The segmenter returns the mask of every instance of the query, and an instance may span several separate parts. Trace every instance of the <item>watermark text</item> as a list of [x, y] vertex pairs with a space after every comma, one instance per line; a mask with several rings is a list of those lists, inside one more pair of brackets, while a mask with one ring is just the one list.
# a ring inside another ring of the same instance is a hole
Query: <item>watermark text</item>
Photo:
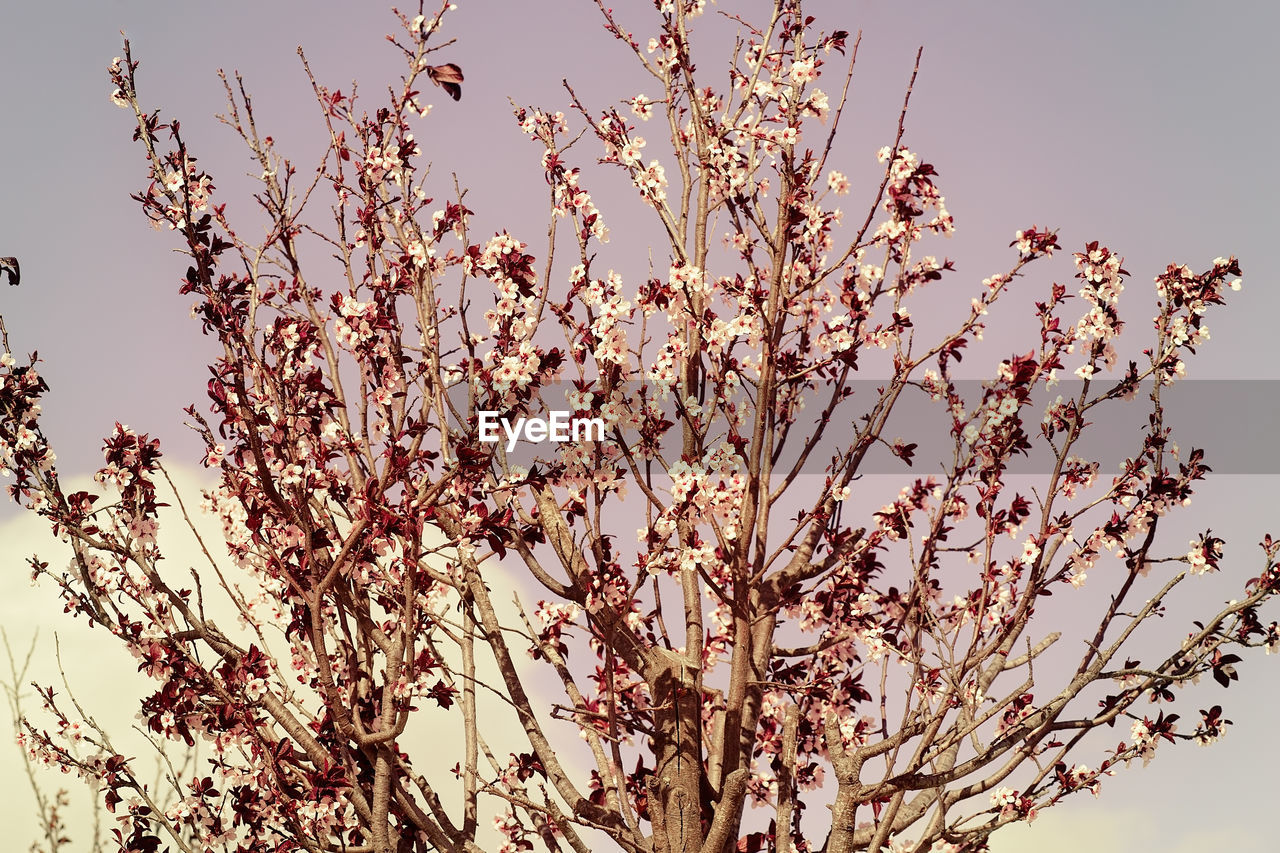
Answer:
[[479, 411], [478, 438], [482, 443], [497, 443], [500, 439], [499, 428], [506, 437], [506, 450], [511, 453], [519, 442], [540, 443], [547, 441], [562, 443], [566, 442], [603, 441], [605, 436], [605, 421], [601, 418], [575, 418], [570, 411], [550, 411], [547, 418], [535, 417], [519, 417], [513, 422], [496, 411]]

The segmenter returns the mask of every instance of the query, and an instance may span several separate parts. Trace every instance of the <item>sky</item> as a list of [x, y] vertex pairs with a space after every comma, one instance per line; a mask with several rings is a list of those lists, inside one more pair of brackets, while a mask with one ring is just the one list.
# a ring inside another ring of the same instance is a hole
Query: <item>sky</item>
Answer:
[[[1213, 338], [1189, 367], [1193, 379], [1250, 381], [1245, 392], [1272, 399], [1280, 373], [1280, 338], [1273, 333], [1280, 300], [1270, 269], [1278, 176], [1265, 159], [1280, 131], [1271, 85], [1280, 75], [1273, 39], [1280, 15], [1270, 3], [1127, 2], [1026, 3], [830, 2], [808, 4], [822, 27], [864, 34], [834, 162], [857, 180], [850, 202], [875, 174], [875, 149], [890, 142], [917, 46], [925, 47], [907, 124], [906, 143], [937, 168], [958, 233], [945, 248], [969, 288], [1007, 264], [1013, 231], [1033, 223], [1056, 227], [1068, 253], [1097, 238], [1125, 256], [1134, 333], [1144, 332], [1152, 278], [1172, 262], [1206, 268], [1215, 256], [1238, 255], [1246, 287], [1208, 318]], [[23, 286], [0, 289], [0, 307], [20, 353], [38, 349], [49, 385], [45, 420], [66, 477], [86, 476], [99, 464], [101, 441], [116, 420], [159, 437], [173, 463], [191, 465], [200, 451], [180, 410], [203, 401], [210, 349], [177, 289], [184, 266], [170, 234], [153, 232], [128, 194], [144, 188], [144, 163], [130, 136], [129, 116], [110, 103], [106, 67], [121, 51], [121, 30], [132, 40], [143, 100], [177, 118], [234, 214], [254, 217], [244, 174], [253, 166], [216, 116], [225, 106], [217, 69], [242, 72], [265, 130], [305, 169], [320, 155], [319, 117], [295, 49], [301, 44], [320, 79], [343, 89], [355, 78], [370, 96], [399, 78], [399, 59], [382, 38], [397, 22], [379, 3], [81, 2], [7, 4], [0, 14], [0, 69], [8, 83], [0, 96], [0, 254], [22, 258]], [[460, 0], [446, 32], [458, 42], [436, 56], [464, 67], [464, 99], [455, 105], [437, 91], [425, 146], [439, 178], [457, 173], [480, 231], [508, 229], [534, 244], [543, 231], [546, 193], [534, 150], [515, 126], [508, 100], [568, 111], [564, 77], [587, 102], [602, 105], [644, 91], [645, 78], [601, 29], [594, 4], [581, 0], [536, 3]], [[1280, 662], [1257, 654], [1246, 660], [1241, 683], [1225, 695], [1214, 685], [1201, 686], [1188, 711], [1222, 701], [1236, 725], [1219, 745], [1164, 750], [1151, 765], [1107, 780], [1100, 799], [1069, 803], [994, 841], [996, 851], [1157, 849], [1263, 851], [1273, 847], [1264, 810], [1272, 800], [1278, 748], [1267, 727], [1280, 690]], [[1227, 570], [1181, 604], [1226, 598], [1257, 568], [1255, 543], [1274, 525], [1277, 476], [1238, 466], [1205, 485], [1187, 524], [1227, 538]], [[0, 506], [0, 622], [19, 646], [40, 626], [37, 678], [55, 678], [50, 636], [67, 625], [50, 589], [29, 589], [20, 558], [35, 549], [54, 556], [59, 548], [7, 505]], [[614, 266], [648, 264], [647, 225], [606, 209], [613, 222]], [[18, 752], [0, 749], [0, 819], [25, 820]], [[92, 658], [82, 700], [110, 703], [111, 667], [133, 665], [105, 654]], [[1200, 422], [1212, 467], [1215, 421], [1248, 422], [1241, 412], [1215, 411]], [[639, 35], [651, 32], [640, 3], [618, 12]], [[1016, 341], [992, 333], [986, 372]], [[734, 5], [718, 5], [758, 19], [767, 8], [760, 0]], [[717, 54], [703, 61], [706, 74], [724, 66]], [[1069, 278], [1069, 259], [1044, 274]], [[1255, 436], [1266, 437], [1275, 424], [1253, 423]]]

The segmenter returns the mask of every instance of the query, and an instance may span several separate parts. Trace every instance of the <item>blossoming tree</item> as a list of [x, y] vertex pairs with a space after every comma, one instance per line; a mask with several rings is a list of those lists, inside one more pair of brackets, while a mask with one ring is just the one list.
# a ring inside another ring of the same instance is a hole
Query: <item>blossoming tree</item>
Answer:
[[[32, 559], [32, 570], [58, 587], [68, 611], [108, 630], [156, 684], [138, 707], [152, 737], [204, 753], [161, 793], [103, 731], [42, 686], [49, 722], [27, 723], [30, 754], [98, 781], [120, 850], [249, 851], [726, 851], [983, 850], [990, 832], [1086, 790], [1163, 742], [1214, 741], [1228, 724], [1220, 707], [1178, 714], [1149, 708], [1205, 673], [1229, 685], [1240, 647], [1280, 644], [1258, 608], [1280, 588], [1276, 542], [1264, 538], [1260, 566], [1237, 600], [1199, 617], [1183, 640], [1134, 660], [1133, 636], [1186, 577], [1219, 569], [1222, 542], [1208, 531], [1163, 557], [1156, 532], [1207, 471], [1201, 451], [1178, 453], [1159, 396], [1186, 371], [1182, 356], [1208, 337], [1203, 314], [1239, 282], [1235, 258], [1157, 276], [1158, 311], [1144, 363], [1117, 368], [1122, 259], [1096, 242], [1075, 255], [1077, 285], [1047, 284], [1029, 325], [1030, 350], [1002, 359], [982, 387], [967, 396], [954, 367], [983, 334], [988, 309], [1059, 247], [1053, 230], [1017, 231], [1007, 270], [983, 280], [945, 335], [920, 342], [909, 307], [954, 268], [925, 251], [954, 228], [931, 166], [902, 145], [906, 103], [863, 218], [846, 224], [836, 203], [851, 190], [834, 143], [858, 47], [845, 31], [818, 31], [797, 0], [776, 0], [767, 20], [741, 25], [725, 79], [694, 65], [691, 32], [704, 0], [658, 0], [654, 38], [632, 36], [601, 4], [604, 25], [652, 79], [652, 91], [600, 110], [567, 89], [565, 107], [598, 142], [598, 162], [583, 162], [565, 112], [518, 106], [515, 121], [540, 152], [551, 201], [541, 258], [515, 232], [476, 236], [462, 190], [435, 204], [414, 129], [428, 117], [422, 84], [442, 77], [457, 98], [462, 68], [428, 63], [449, 6], [400, 18], [404, 79], [372, 113], [311, 77], [329, 139], [323, 162], [306, 178], [274, 148], [238, 81], [227, 81], [229, 121], [261, 168], [259, 201], [271, 229], [256, 243], [235, 226], [178, 124], [144, 108], [128, 43], [109, 73], [147, 159], [147, 185], [135, 196], [148, 218], [180, 239], [191, 260], [180, 287], [220, 349], [208, 386], [212, 418], [188, 408], [219, 484], [203, 497], [226, 537], [201, 571], [185, 575], [160, 561], [159, 443], [120, 425], [106, 440], [98, 491], [64, 491], [40, 422], [44, 380], [3, 341], [0, 458], [13, 498], [48, 520], [73, 554], [65, 569]], [[608, 269], [606, 217], [585, 183], [621, 173], [666, 240], [651, 250], [663, 273]], [[480, 440], [481, 414], [529, 420], [556, 409], [603, 424], [603, 438], [530, 446]], [[1144, 405], [1149, 421], [1110, 482], [1076, 448], [1098, 411]], [[1048, 595], [1081, 595], [1110, 587], [1066, 667], [1046, 663], [1062, 632], [1034, 617]], [[928, 402], [944, 438], [928, 448], [886, 437], [909, 395]], [[895, 460], [902, 490], [855, 522], [874, 458]], [[1050, 462], [1033, 490], [1013, 488], [1012, 461], [1038, 448]], [[1078, 376], [1077, 393], [1033, 409], [1033, 392], [1057, 384], [1059, 370]], [[929, 477], [908, 471], [918, 453], [938, 465]], [[646, 152], [644, 121], [668, 139]], [[1124, 561], [1094, 569], [1105, 551]]]

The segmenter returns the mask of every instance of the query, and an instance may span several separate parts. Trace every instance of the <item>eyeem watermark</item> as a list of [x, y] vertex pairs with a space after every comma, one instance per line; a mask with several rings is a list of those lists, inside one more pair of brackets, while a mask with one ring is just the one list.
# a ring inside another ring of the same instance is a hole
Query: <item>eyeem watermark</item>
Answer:
[[550, 411], [547, 418], [533, 417], [521, 417], [512, 422], [496, 411], [479, 411], [478, 434], [480, 442], [495, 443], [499, 441], [499, 426], [507, 439], [506, 450], [511, 453], [519, 442], [540, 443], [547, 441], [560, 443], [569, 442], [593, 441], [602, 442], [605, 437], [605, 421], [601, 418], [574, 418], [570, 411]]

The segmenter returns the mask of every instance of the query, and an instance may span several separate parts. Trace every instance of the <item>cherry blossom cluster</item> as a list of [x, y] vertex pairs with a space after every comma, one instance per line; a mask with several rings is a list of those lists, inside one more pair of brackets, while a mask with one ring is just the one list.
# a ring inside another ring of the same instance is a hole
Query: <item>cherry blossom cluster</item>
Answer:
[[[529, 190], [549, 186], [545, 255], [502, 224], [490, 225], [423, 166], [436, 114], [423, 99], [447, 5], [400, 17], [404, 79], [376, 109], [311, 78], [329, 145], [315, 173], [316, 196], [332, 191], [329, 225], [292, 191], [297, 170], [259, 130], [249, 99], [229, 80], [229, 120], [258, 164], [268, 231], [257, 243], [232, 225], [178, 126], [140, 108], [132, 55], [112, 64], [113, 100], [132, 110], [148, 166], [143, 215], [181, 237], [190, 263], [178, 286], [216, 347], [205, 407], [187, 409], [218, 483], [203, 496], [225, 539], [207, 568], [236, 616], [226, 625], [208, 615], [200, 588], [161, 561], [158, 443], [120, 424], [105, 441], [97, 493], [63, 494], [39, 420], [45, 386], [33, 363], [0, 356], [0, 462], [14, 498], [43, 515], [73, 551], [64, 570], [33, 562], [71, 610], [119, 638], [155, 687], [139, 699], [141, 727], [158, 743], [206, 751], [162, 802], [101, 732], [46, 699], [54, 727], [25, 734], [35, 758], [103, 781], [104, 804], [121, 818], [120, 849], [155, 850], [164, 835], [192, 850], [584, 850], [608, 843], [627, 850], [977, 850], [991, 831], [1085, 791], [1161, 742], [1213, 742], [1230, 723], [1215, 704], [1186, 732], [1175, 713], [1141, 713], [1138, 701], [1167, 703], [1206, 674], [1224, 688], [1237, 681], [1241, 647], [1280, 649], [1280, 630], [1259, 609], [1280, 590], [1279, 546], [1264, 538], [1265, 565], [1238, 600], [1200, 619], [1179, 649], [1143, 665], [1125, 639], [1165, 609], [1182, 580], [1230, 567], [1211, 530], [1170, 552], [1157, 534], [1208, 472], [1203, 450], [1178, 451], [1157, 395], [1138, 404], [1138, 382], [1170, 382], [1209, 335], [1202, 316], [1239, 282], [1237, 261], [1219, 258], [1203, 273], [1172, 265], [1157, 280], [1156, 343], [1107, 388], [1100, 373], [1116, 367], [1126, 275], [1119, 254], [1095, 241], [1075, 256], [1078, 295], [1053, 282], [1035, 308], [1022, 349], [995, 357], [979, 393], [963, 393], [954, 365], [976, 360], [991, 306], [1053, 260], [1058, 232], [1033, 225], [1015, 232], [1008, 265], [965, 290], [947, 334], [924, 343], [915, 322], [936, 304], [922, 290], [959, 273], [934, 244], [955, 231], [934, 167], [904, 144], [905, 109], [861, 218], [833, 205], [856, 190], [832, 141], [845, 104], [814, 86], [846, 52], [846, 31], [820, 32], [796, 0], [779, 0], [766, 27], [745, 22], [721, 85], [693, 57], [693, 25], [717, 32], [699, 0], [656, 0], [657, 32], [637, 38], [601, 5], [605, 25], [659, 87], [595, 108], [570, 89], [566, 110], [516, 107], [515, 120], [541, 156]], [[1042, 595], [1078, 589], [1089, 577], [1113, 593], [1080, 644], [1076, 679], [1056, 685], [1041, 660], [1059, 639], [1035, 614]], [[481, 412], [519, 418], [561, 407], [606, 423], [607, 439], [519, 452], [477, 440]], [[663, 236], [646, 275], [611, 257], [603, 209], [610, 178]], [[1112, 478], [1079, 448], [1098, 406], [1150, 405], [1146, 428]], [[900, 399], [927, 397], [946, 436], [935, 448], [899, 437]], [[1008, 476], [1014, 459], [1039, 445], [1053, 460], [1045, 480], [1029, 491]], [[1032, 412], [1033, 392], [1069, 369], [1085, 381], [1080, 392]], [[1123, 721], [1128, 739], [1111, 750], [1075, 735]], [[867, 474], [880, 453], [906, 477], [886, 490]], [[582, 161], [577, 122], [599, 145], [597, 162]], [[1070, 298], [1088, 306], [1074, 323], [1063, 316]], [[495, 746], [494, 732], [515, 732], [515, 750]]]

